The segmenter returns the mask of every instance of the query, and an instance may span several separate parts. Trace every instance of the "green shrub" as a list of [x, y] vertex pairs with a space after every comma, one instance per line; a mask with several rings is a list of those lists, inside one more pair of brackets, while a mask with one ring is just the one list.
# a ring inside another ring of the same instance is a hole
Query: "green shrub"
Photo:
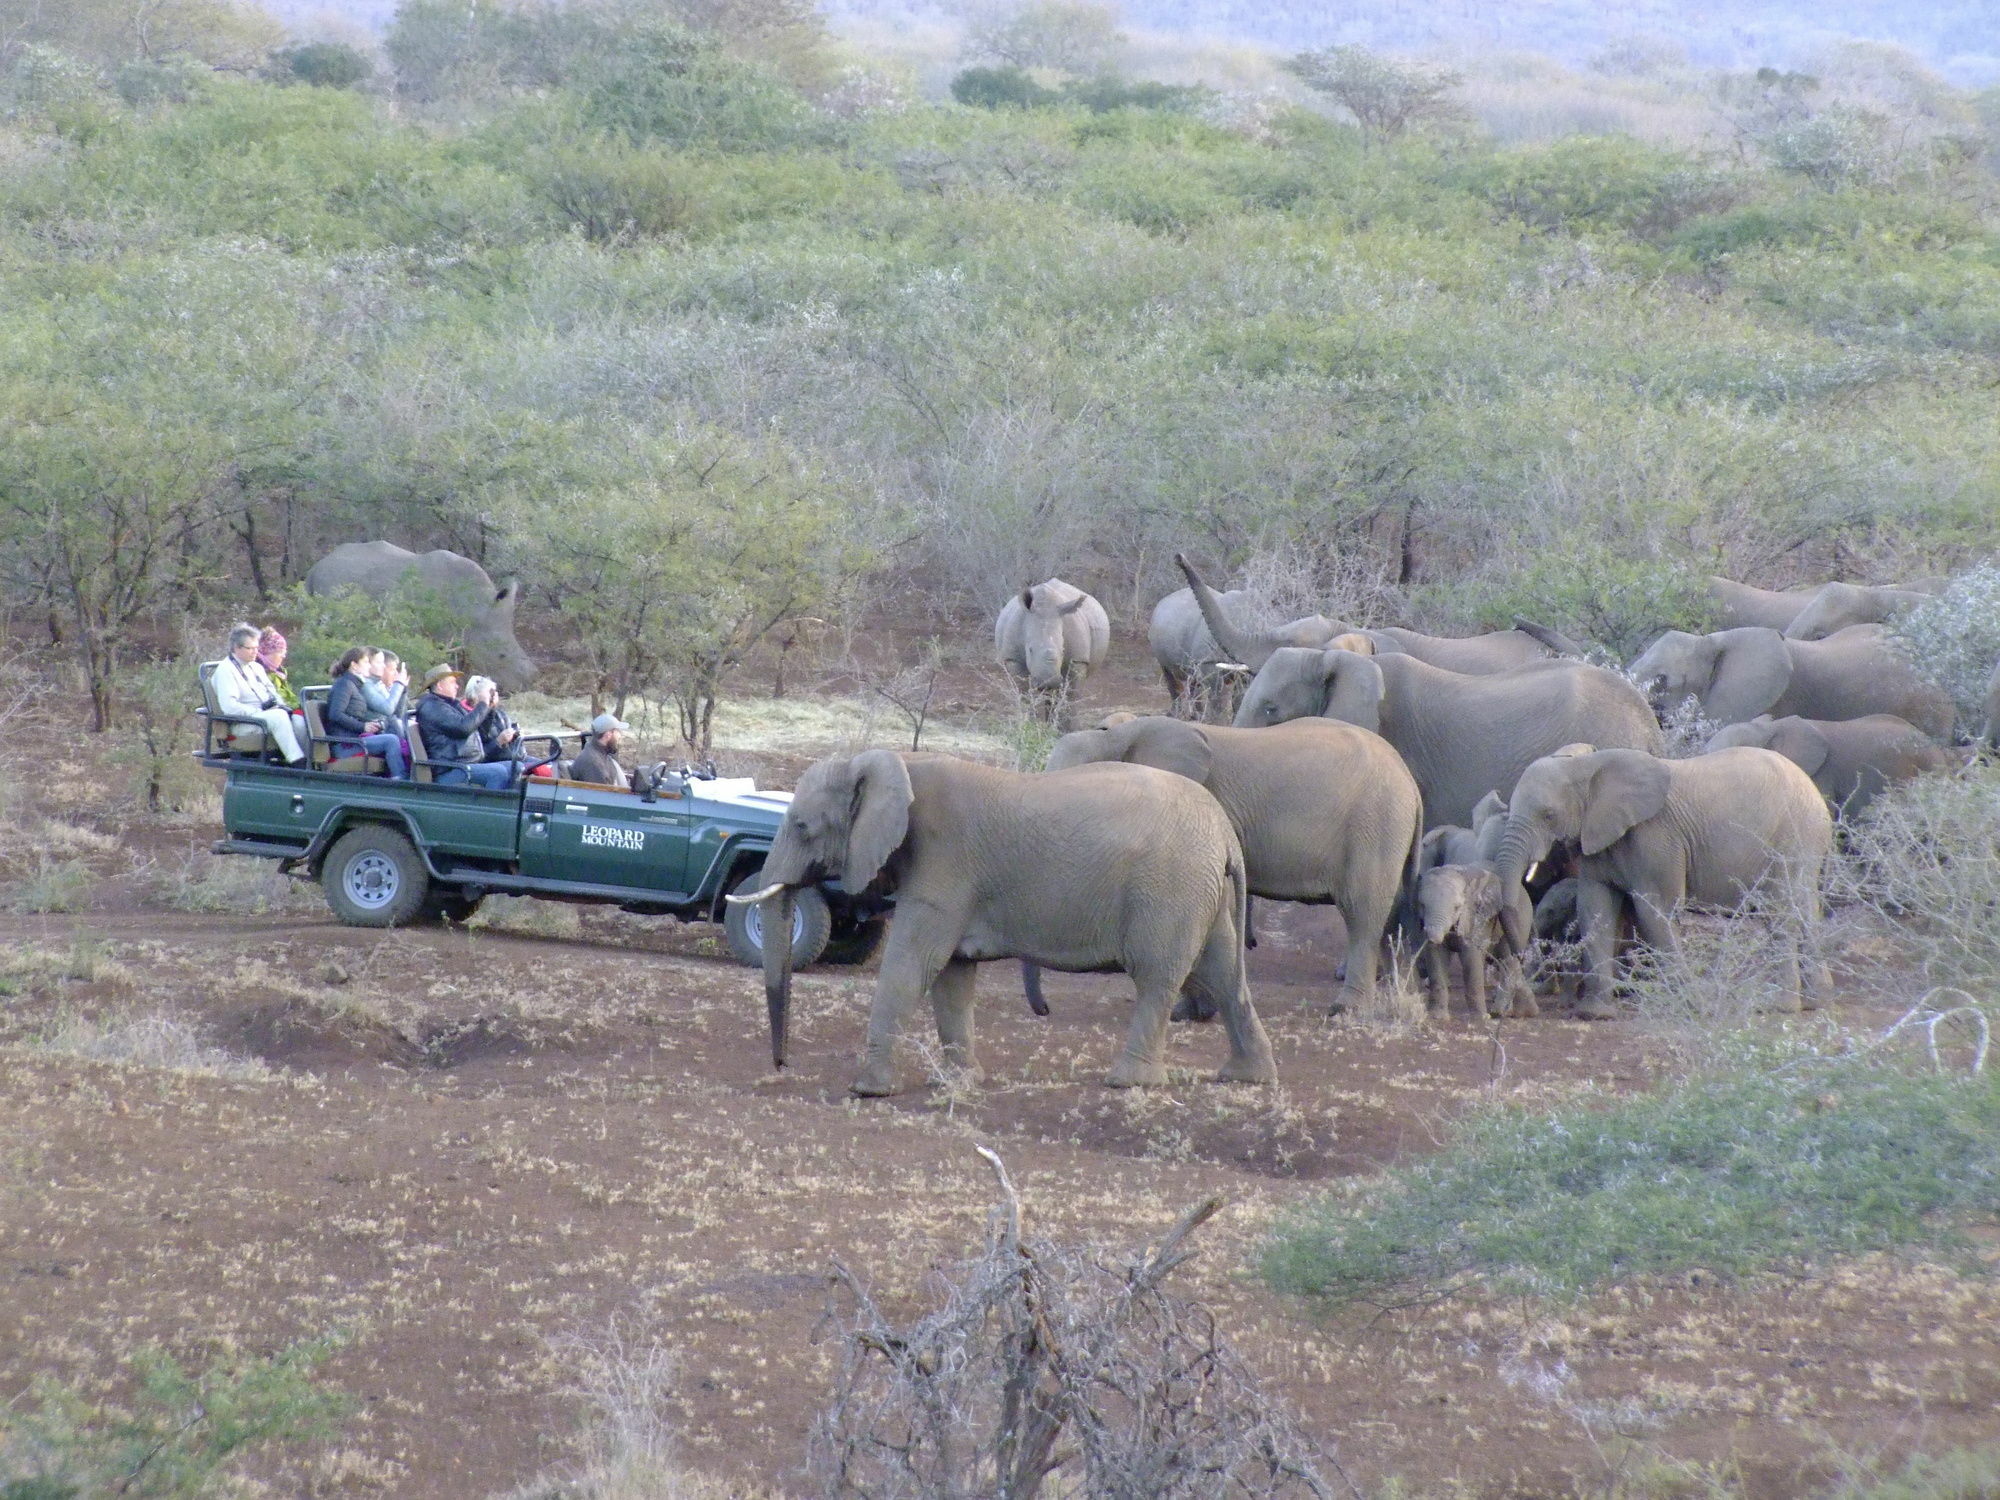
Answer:
[[346, 1341], [338, 1334], [294, 1344], [267, 1358], [221, 1359], [192, 1372], [158, 1346], [149, 1346], [127, 1361], [135, 1390], [124, 1404], [105, 1403], [77, 1388], [39, 1377], [29, 1388], [32, 1403], [0, 1408], [0, 1500], [86, 1500], [105, 1495], [191, 1500], [206, 1493], [236, 1457], [265, 1445], [315, 1441], [333, 1437], [351, 1404], [345, 1396], [315, 1384], [314, 1370]]
[[960, 104], [990, 110], [1008, 108], [1025, 109], [1046, 107], [1055, 103], [1060, 95], [1042, 85], [1019, 66], [1008, 65], [997, 67], [976, 67], [963, 70], [951, 80], [950, 95]]
[[629, 236], [652, 237], [684, 232], [692, 222], [695, 210], [674, 161], [657, 151], [633, 145], [620, 136], [602, 135], [574, 145], [554, 147], [539, 157], [525, 170], [533, 190], [560, 222], [577, 229], [594, 242], [607, 243]]
[[620, 133], [634, 140], [706, 145], [733, 151], [770, 150], [832, 138], [831, 122], [773, 72], [725, 53], [711, 38], [669, 23], [657, 23], [625, 34], [614, 52], [589, 58], [578, 70], [577, 84], [582, 120], [588, 128]]
[[363, 644], [394, 651], [410, 668], [414, 687], [431, 664], [456, 659], [462, 648], [461, 625], [449, 602], [413, 580], [381, 600], [349, 588], [330, 595], [310, 595], [301, 584], [274, 600], [271, 611], [281, 619], [298, 622], [288, 630], [288, 675], [296, 686], [326, 682], [330, 666], [349, 648]]
[[373, 74], [373, 62], [356, 48], [337, 42], [314, 42], [297, 47], [284, 54], [284, 60], [291, 75], [301, 82], [315, 86], [339, 89], [351, 88], [367, 80]]
[[1506, 629], [1517, 616], [1554, 629], [1582, 645], [1599, 648], [1610, 665], [1629, 662], [1665, 630], [1705, 631], [1712, 621], [1712, 603], [1703, 574], [1683, 563], [1638, 554], [1592, 538], [1581, 538], [1568, 545], [1530, 552], [1526, 566], [1514, 571], [1462, 579], [1416, 591], [1413, 600], [1420, 610], [1429, 605], [1466, 623]]
[[[1114, 73], [1100, 73], [1090, 78], [1070, 83], [1061, 91], [1064, 102], [1073, 103], [1099, 115], [1121, 110], [1152, 110], [1186, 114], [1195, 113], [1214, 97], [1212, 90], [1196, 85], [1171, 85], [1149, 80], [1131, 80]], [[960, 97], [954, 80], [954, 98]], [[971, 103], [976, 101], [961, 98], [960, 102]]]
[[2000, 1069], [1973, 1075], [1908, 1072], [1865, 1057], [1838, 1060], [1793, 1059], [1788, 1067], [1704, 1076], [1665, 1090], [1613, 1101], [1595, 1100], [1545, 1113], [1514, 1107], [1492, 1109], [1467, 1121], [1443, 1151], [1356, 1195], [1320, 1199], [1283, 1222], [1264, 1253], [1263, 1273], [1279, 1289], [1337, 1302], [1384, 1302], [1480, 1284], [1502, 1291], [1566, 1296], [1634, 1277], [1702, 1269], [1744, 1275], [1825, 1256], [1955, 1242], [1956, 1219], [2000, 1209]]
[[1469, 188], [1497, 208], [1539, 228], [1569, 234], [1615, 231], [1648, 241], [1662, 241], [1696, 218], [1730, 207], [1744, 194], [1744, 184], [1713, 164], [1685, 154], [1622, 137], [1573, 137], [1536, 149], [1495, 156], [1464, 170]]
[[1922, 603], [1897, 620], [1890, 628], [1924, 677], [1951, 695], [1959, 710], [1962, 722], [1976, 729], [1983, 721], [1988, 683], [2000, 658], [2000, 563], [1979, 565], [1952, 579], [1938, 596]]

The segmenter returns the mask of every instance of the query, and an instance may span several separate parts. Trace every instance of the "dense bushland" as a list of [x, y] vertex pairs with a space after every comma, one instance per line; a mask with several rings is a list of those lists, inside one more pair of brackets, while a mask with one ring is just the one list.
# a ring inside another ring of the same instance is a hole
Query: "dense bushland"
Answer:
[[[1099, 109], [1077, 94], [1039, 108], [849, 107], [813, 28], [779, 5], [720, 7], [667, 24], [606, 7], [500, 13], [455, 33], [457, 10], [412, 0], [389, 41], [399, 75], [362, 91], [181, 69], [160, 89], [40, 45], [14, 51], [0, 148], [0, 365], [9, 415], [0, 431], [0, 582], [88, 667], [107, 718], [113, 682], [163, 613], [276, 597], [333, 541], [370, 536], [458, 548], [527, 578], [597, 692], [700, 687], [772, 618], [828, 615], [922, 587], [942, 606], [984, 611], [1019, 582], [1057, 572], [1095, 587], [1128, 625], [1175, 580], [1168, 558], [1187, 547], [1222, 569], [1288, 544], [1386, 575], [1410, 616], [1449, 629], [1528, 609], [1626, 653], [1648, 630], [1688, 621], [1706, 570], [1763, 581], [1951, 569], [1990, 546], [2000, 519], [2000, 430], [1991, 420], [2000, 310], [1993, 176], [1978, 150], [1937, 145], [1864, 173], [1823, 172], [1776, 149], [1723, 159], [1608, 136], [1504, 150], [1464, 130], [1381, 139], [1305, 109], [1237, 121], [1226, 106]], [[678, 647], [650, 639], [644, 591], [666, 588], [698, 628]], [[699, 454], [732, 454], [713, 486]]]

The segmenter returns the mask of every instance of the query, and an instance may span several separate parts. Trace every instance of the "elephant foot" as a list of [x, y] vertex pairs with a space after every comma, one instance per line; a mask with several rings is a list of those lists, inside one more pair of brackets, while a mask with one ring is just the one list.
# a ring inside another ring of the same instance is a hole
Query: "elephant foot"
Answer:
[[1325, 1013], [1327, 1018], [1336, 1018], [1348, 1013], [1349, 1007], [1343, 999], [1336, 999], [1328, 1007]]
[[1489, 1016], [1496, 1018], [1521, 1019], [1533, 1018], [1540, 1015], [1540, 1007], [1532, 995], [1517, 995], [1509, 1006], [1489, 1009]]
[[1167, 1070], [1163, 1061], [1135, 1060], [1128, 1056], [1122, 1056], [1105, 1077], [1106, 1086], [1114, 1088], [1147, 1087], [1164, 1085], [1167, 1080]]
[[871, 1066], [865, 1068], [850, 1085], [849, 1093], [866, 1098], [891, 1096], [898, 1092], [893, 1068], [888, 1066]]
[[1616, 1008], [1608, 1001], [1586, 999], [1579, 1002], [1573, 1013], [1576, 1019], [1587, 1021], [1609, 1021], [1617, 1018]]
[[1274, 1060], [1268, 1053], [1230, 1057], [1217, 1072], [1214, 1080], [1219, 1083], [1242, 1083], [1258, 1085], [1276, 1084], [1277, 1078]]
[[1174, 1022], [1210, 1022], [1214, 1020], [1218, 1012], [1213, 1002], [1187, 995], [1183, 995], [1172, 1010], [1169, 1019]]

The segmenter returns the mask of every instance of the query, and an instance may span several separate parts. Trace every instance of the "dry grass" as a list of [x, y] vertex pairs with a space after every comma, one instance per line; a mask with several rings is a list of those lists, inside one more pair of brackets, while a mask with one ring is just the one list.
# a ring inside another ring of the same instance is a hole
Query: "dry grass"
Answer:
[[197, 851], [179, 860], [154, 867], [147, 882], [149, 896], [160, 904], [179, 911], [257, 915], [279, 912], [304, 912], [324, 909], [324, 900], [315, 885], [281, 874], [272, 860], [239, 856], [217, 856]]
[[486, 897], [465, 924], [474, 931], [502, 933], [525, 937], [565, 940], [574, 940], [582, 937], [582, 922], [578, 908], [572, 905], [539, 900], [531, 897], [494, 895]]
[[49, 1054], [242, 1081], [266, 1081], [274, 1075], [263, 1062], [235, 1055], [205, 1043], [195, 1022], [183, 1013], [167, 1010], [120, 1012], [100, 1017], [69, 1015], [31, 1045], [34, 1050]]

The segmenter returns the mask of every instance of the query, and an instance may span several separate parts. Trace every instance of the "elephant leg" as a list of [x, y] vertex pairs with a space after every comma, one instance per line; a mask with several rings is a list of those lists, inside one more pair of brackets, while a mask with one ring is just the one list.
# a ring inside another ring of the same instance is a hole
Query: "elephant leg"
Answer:
[[1633, 919], [1640, 941], [1663, 955], [1679, 956], [1680, 944], [1671, 914], [1679, 903], [1674, 893], [1655, 891], [1630, 893]]
[[1486, 957], [1484, 945], [1468, 941], [1463, 936], [1457, 940], [1464, 971], [1468, 1013], [1475, 1017], [1485, 1016], [1487, 1010]]
[[1165, 1034], [1167, 1014], [1175, 992], [1170, 980], [1163, 975], [1134, 973], [1133, 977], [1138, 993], [1124, 1048], [1106, 1076], [1107, 1085], [1115, 1088], [1160, 1085], [1167, 1080]]
[[1435, 1017], [1449, 1014], [1450, 985], [1449, 962], [1444, 944], [1426, 942], [1422, 950], [1421, 960], [1425, 976], [1428, 1012]]
[[[1347, 933], [1348, 943], [1342, 973], [1342, 988], [1329, 1010], [1329, 1015], [1338, 1015], [1351, 1008], [1364, 1009], [1372, 1001], [1378, 980], [1381, 948], [1393, 907], [1393, 900], [1381, 902], [1346, 901], [1338, 905]], [[1433, 1008], [1448, 1009], [1448, 990], [1443, 998], [1435, 1000]]]
[[1519, 956], [1504, 937], [1490, 945], [1491, 956], [1497, 968], [1499, 993], [1488, 1013], [1516, 1018], [1531, 1018], [1539, 1015], [1539, 1006]]
[[862, 1097], [879, 1097], [896, 1093], [894, 1045], [909, 1009], [924, 995], [949, 960], [958, 934], [953, 930], [948, 941], [935, 941], [919, 931], [925, 916], [937, 921], [944, 915], [934, 909], [913, 908], [899, 913], [886, 944], [871, 1010], [862, 1067], [849, 1090]]
[[1577, 890], [1577, 907], [1584, 967], [1581, 996], [1576, 1012], [1579, 1018], [1589, 1020], [1610, 1019], [1616, 1014], [1612, 1004], [1613, 970], [1621, 901], [1619, 891], [1597, 880], [1581, 878]]
[[945, 1066], [967, 1072], [975, 1082], [984, 1080], [975, 1059], [972, 1014], [978, 965], [974, 961], [954, 958], [943, 967], [931, 984], [929, 990]]
[[1207, 996], [1220, 1008], [1231, 1055], [1216, 1075], [1216, 1082], [1275, 1083], [1276, 1071], [1271, 1045], [1252, 1004], [1233, 921], [1225, 919], [1215, 925], [1190, 977], [1190, 987]]

